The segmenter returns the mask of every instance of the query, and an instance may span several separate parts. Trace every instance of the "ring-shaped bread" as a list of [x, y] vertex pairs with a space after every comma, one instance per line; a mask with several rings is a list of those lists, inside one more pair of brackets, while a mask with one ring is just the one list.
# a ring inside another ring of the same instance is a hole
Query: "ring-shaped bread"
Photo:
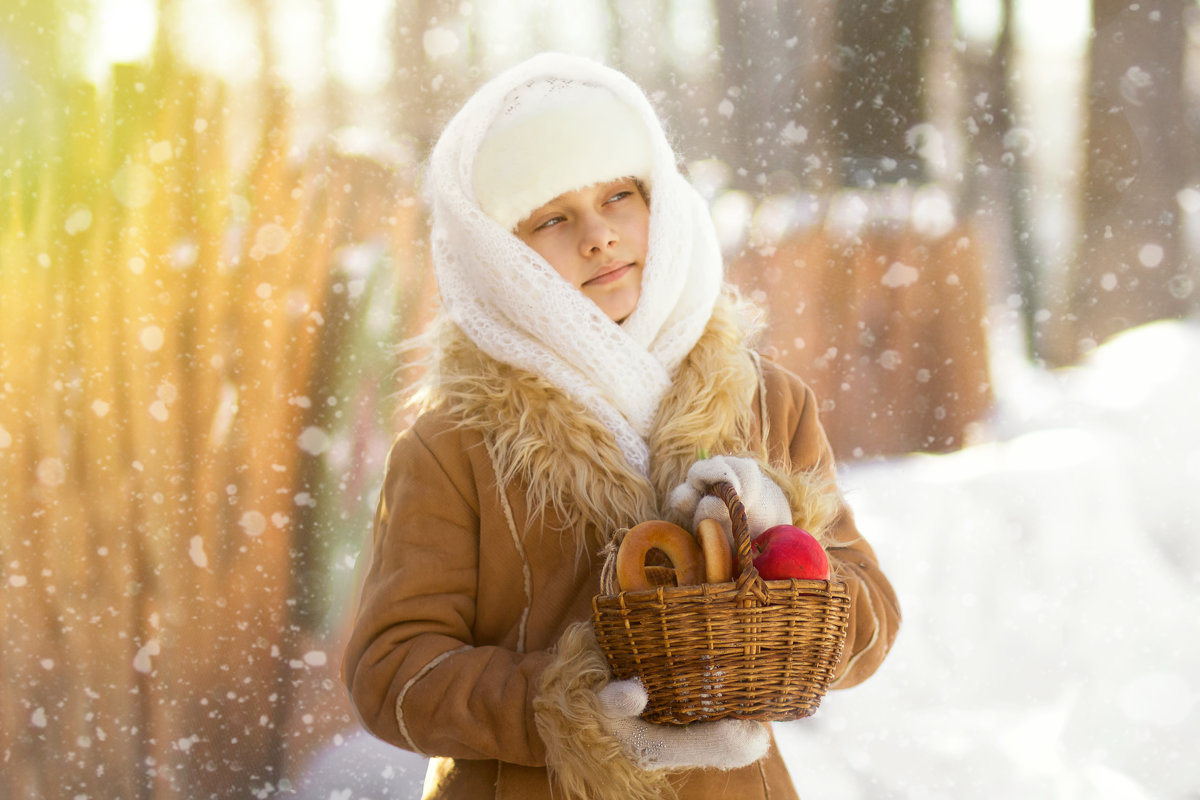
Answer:
[[627, 532], [618, 550], [616, 564], [617, 578], [621, 591], [638, 591], [653, 588], [655, 585], [646, 574], [646, 556], [652, 549], [658, 549], [669, 559], [675, 571], [677, 585], [682, 586], [700, 584], [703, 578], [703, 556], [699, 545], [691, 534], [684, 528], [663, 520], [650, 520], [638, 524]]
[[722, 525], [715, 519], [707, 518], [701, 520], [697, 525], [696, 536], [702, 552], [704, 565], [705, 583], [725, 583], [733, 580], [734, 568], [732, 546], [729, 536]]

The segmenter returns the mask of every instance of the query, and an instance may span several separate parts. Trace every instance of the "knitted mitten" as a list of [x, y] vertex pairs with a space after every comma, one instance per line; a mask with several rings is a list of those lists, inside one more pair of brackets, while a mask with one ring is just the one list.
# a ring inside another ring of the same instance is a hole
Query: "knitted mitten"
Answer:
[[749, 764], [765, 755], [769, 746], [768, 728], [758, 723], [730, 720], [679, 727], [646, 723], [638, 717], [648, 700], [644, 688], [636, 681], [611, 681], [611, 672], [595, 640], [590, 623], [577, 623], [566, 630], [557, 644], [553, 660], [543, 674], [540, 691], [533, 701], [536, 725], [546, 748], [546, 766], [565, 797], [593, 800], [648, 800], [674, 797], [674, 791], [667, 777], [674, 771], [691, 767], [733, 768]]
[[767, 755], [770, 743], [767, 728], [760, 723], [747, 720], [725, 719], [713, 722], [698, 722], [683, 726], [651, 724], [638, 718], [648, 700], [644, 687], [637, 679], [611, 682], [599, 692], [600, 708], [606, 719], [604, 724], [623, 744], [625, 750], [642, 769], [651, 770], [686, 768], [707, 768], [732, 769], [748, 765]]
[[670, 506], [685, 516], [691, 516], [694, 525], [706, 517], [720, 521], [727, 533], [732, 534], [728, 511], [722, 499], [704, 493], [709, 485], [723, 481], [731, 483], [746, 509], [749, 536], [752, 540], [771, 526], [793, 522], [792, 511], [783, 491], [753, 459], [729, 456], [715, 456], [694, 463], [688, 471], [686, 481], [671, 491], [668, 500]]

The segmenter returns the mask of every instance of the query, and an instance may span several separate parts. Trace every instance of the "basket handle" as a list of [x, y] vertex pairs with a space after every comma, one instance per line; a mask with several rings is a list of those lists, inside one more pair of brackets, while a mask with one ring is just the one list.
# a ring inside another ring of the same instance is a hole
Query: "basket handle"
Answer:
[[742, 598], [748, 593], [752, 593], [761, 601], [766, 602], [766, 593], [764, 583], [753, 563], [747, 516], [744, 506], [732, 484], [726, 481], [719, 481], [709, 485], [706, 493], [721, 499], [728, 508], [734, 540], [735, 568], [738, 598]]

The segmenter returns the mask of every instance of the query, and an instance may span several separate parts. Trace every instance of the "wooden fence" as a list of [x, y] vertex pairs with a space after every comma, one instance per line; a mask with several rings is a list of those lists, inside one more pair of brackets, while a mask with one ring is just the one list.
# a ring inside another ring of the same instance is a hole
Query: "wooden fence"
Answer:
[[990, 379], [986, 324], [987, 291], [981, 249], [968, 226], [958, 225], [934, 233], [922, 232], [908, 220], [871, 221], [850, 231], [822, 225], [792, 233], [765, 250], [750, 250], [731, 267], [733, 279], [767, 308], [769, 326], [764, 337], [767, 350], [810, 383], [820, 400], [823, 423], [838, 459], [854, 459], [919, 451], [944, 452], [960, 449], [976, 424], [984, 421], [995, 399]]
[[[412, 243], [423, 238], [411, 173], [326, 146], [300, 159], [291, 150], [286, 98], [279, 96], [264, 110], [261, 143], [248, 175], [231, 174], [226, 103], [219, 87], [196, 78], [120, 68], [108, 99], [86, 86], [63, 90], [67, 124], [58, 158], [14, 171], [0, 223], [0, 621], [4, 650], [0, 663], [0, 795], [16, 798], [186, 798], [245, 796], [282, 787], [310, 739], [350, 724], [335, 676], [341, 653], [323, 648], [330, 576], [342, 541], [353, 551], [364, 534], [374, 476], [395, 372], [389, 348], [424, 275]], [[323, 697], [318, 708], [300, 708], [299, 697]], [[36, 192], [22, 183], [33, 169]]]

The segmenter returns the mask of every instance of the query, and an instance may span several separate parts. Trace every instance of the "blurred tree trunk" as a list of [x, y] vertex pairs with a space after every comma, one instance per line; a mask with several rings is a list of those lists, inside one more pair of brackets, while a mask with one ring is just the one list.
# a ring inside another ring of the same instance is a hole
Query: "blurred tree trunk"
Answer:
[[717, 31], [724, 91], [715, 100], [715, 116], [709, 124], [726, 132], [717, 138], [716, 153], [734, 169], [733, 187], [759, 194], [782, 193], [799, 187], [801, 179], [806, 187], [823, 187], [830, 173], [826, 136], [813, 135], [828, 128], [828, 93], [831, 82], [831, 36], [834, 14], [828, 3], [807, 3], [802, 0], [748, 0], [742, 3], [716, 3]]
[[477, 48], [471, 47], [472, 26], [459, 14], [471, 6], [447, 0], [412, 0], [395, 5], [391, 47], [395, 67], [388, 94], [392, 109], [392, 134], [412, 137], [419, 154], [425, 157], [446, 123], [477, 84], [480, 77], [473, 61]]
[[0, 17], [0, 120], [0, 164], [22, 165], [27, 168], [16, 170], [15, 175], [27, 181], [22, 197], [26, 202], [25, 214], [31, 211], [29, 199], [36, 196], [33, 182], [40, 170], [30, 168], [41, 164], [57, 147], [56, 137], [62, 129], [62, 111], [54, 100], [59, 73], [64, 63], [72, 60], [60, 48], [63, 13], [58, 4], [36, 0], [25, 0], [9, 10], [7, 1]]
[[1187, 185], [1190, 154], [1195, 148], [1195, 133], [1186, 129], [1183, 61], [1185, 50], [1184, 4], [1175, 0], [1148, 0], [1131, 6], [1122, 0], [1093, 0], [1094, 29], [1090, 63], [1082, 235], [1069, 278], [1066, 297], [1054, 339], [1047, 343], [1046, 358], [1053, 364], [1072, 364], [1087, 350], [1122, 330], [1153, 320], [1182, 316], [1196, 305], [1196, 291], [1187, 275], [1177, 194]]
[[779, 148], [782, 115], [788, 113], [789, 98], [782, 92], [785, 76], [790, 76], [787, 41], [792, 41], [790, 18], [794, 3], [765, 0], [745, 0], [739, 3], [716, 3], [717, 29], [724, 92], [717, 102], [712, 124], [726, 133], [718, 137], [717, 154], [734, 170], [733, 187], [758, 193], [771, 192], [777, 187], [768, 186], [768, 176], [773, 172], [787, 168], [787, 159]]
[[249, 0], [250, 9], [253, 17], [256, 47], [260, 55], [259, 91], [261, 107], [266, 107], [271, 96], [281, 88], [279, 78], [275, 71], [277, 58], [271, 35], [271, 5], [269, 0]]
[[872, 0], [838, 0], [836, 16], [836, 41], [837, 55], [833, 108], [833, 141], [840, 158], [842, 183], [865, 187], [902, 180], [921, 182], [927, 175], [916, 151], [920, 146], [920, 129], [913, 129], [926, 119], [926, 50], [929, 40], [926, 0], [888, 0], [882, 4]]
[[[58, 3], [41, 0], [17, 0], [10, 9], [7, 1], [0, 17], [0, 49], [5, 61], [5, 71], [15, 68], [17, 75], [24, 76], [31, 86], [43, 92], [48, 92], [57, 77], [57, 72], [66, 61], [73, 67], [78, 67], [79, 63], [72, 63], [71, 54], [60, 54], [59, 39], [64, 14]], [[6, 82], [11, 78], [6, 74]]]
[[322, 100], [320, 112], [326, 130], [335, 130], [346, 124], [351, 116], [349, 97], [345, 86], [338, 78], [331, 67], [334, 47], [333, 31], [337, 17], [336, 1], [332, 0], [321, 0], [319, 10], [326, 33], [321, 51], [320, 58], [322, 77]]
[[669, 9], [667, 0], [606, 0], [605, 7], [612, 26], [608, 64], [629, 76], [644, 90], [661, 118], [667, 124], [669, 135], [676, 132], [680, 158], [687, 159], [711, 148], [705, 136], [707, 129], [702, 120], [706, 109], [715, 106], [706, 90], [711, 88], [711, 82], [701, 80], [693, 84], [675, 70], [671, 54]]
[[156, 29], [152, 52], [152, 63], [157, 64], [165, 63], [172, 66], [175, 62], [176, 57], [173, 39], [174, 22], [173, 18], [178, 4], [175, 0], [158, 0], [157, 5], [158, 23]]
[[779, 169], [785, 169], [798, 178], [803, 188], [820, 191], [836, 184], [837, 178], [830, 135], [835, 123], [831, 102], [835, 78], [836, 49], [834, 35], [837, 19], [835, 5], [828, 3], [814, 3], [803, 0], [788, 0], [778, 3], [779, 23], [786, 36], [782, 42], [782, 76], [779, 88], [771, 103], [772, 113], [776, 115], [775, 140], [779, 148], [775, 160]]
[[410, 2], [396, 4], [395, 9], [391, 45], [394, 61], [394, 69], [388, 92], [392, 113], [392, 130], [398, 134], [402, 132], [413, 136], [421, 145], [421, 154], [428, 150], [424, 145], [432, 139], [432, 127], [421, 111], [422, 86], [426, 83], [426, 63], [422, 42], [426, 17], [424, 0], [414, 0]]
[[[1186, 71], [1193, 77], [1200, 62], [1200, 1], [1185, 9], [1183, 13], [1186, 43], [1183, 57]], [[1192, 143], [1200, 141], [1200, 81], [1192, 77], [1185, 77], [1184, 85], [1186, 135]], [[1184, 146], [1186, 165], [1193, 188], [1200, 184], [1200, 146]], [[1195, 268], [1200, 260], [1200, 243], [1193, 237], [1189, 256]], [[1193, 308], [1200, 307], [1200, 298], [1193, 298]], [[1190, 214], [1197, 214], [1195, 207], [1190, 205]], [[1196, 231], [1194, 235], [1200, 235], [1200, 231]], [[1193, 224], [1200, 223], [1199, 219]]]
[[990, 47], [979, 44], [969, 44], [963, 62], [967, 86], [966, 135], [967, 147], [963, 201], [965, 212], [996, 250], [993, 261], [1005, 267], [991, 272], [992, 290], [1002, 296], [1017, 294], [1021, 299], [1022, 323], [1029, 356], [1036, 355], [1035, 313], [1043, 306], [1039, 284], [1040, 267], [1031, 234], [1029, 166], [1023, 150], [1022, 115], [1016, 107], [1018, 93], [1015, 87], [1014, 0], [1003, 0], [1003, 23], [995, 41]]
[[614, 28], [612, 52], [616, 54], [612, 66], [624, 72], [649, 92], [663, 85], [665, 68], [667, 61], [663, 52], [664, 45], [662, 40], [667, 29], [665, 0], [609, 0], [606, 4]]
[[762, 153], [765, 131], [771, 122], [762, 97], [770, 91], [767, 73], [775, 57], [778, 28], [774, 4], [765, 0], [748, 0], [738, 3], [717, 3], [718, 38], [725, 86], [724, 95], [718, 103], [716, 124], [728, 132], [721, 142], [720, 151], [723, 158], [735, 170], [734, 187], [744, 189], [755, 189], [755, 174], [765, 174], [766, 163]]
[[864, 0], [841, 0], [836, 4], [787, 1], [747, 0], [740, 3], [717, 3], [718, 41], [726, 90], [715, 121], [730, 131], [718, 153], [736, 169], [736, 187], [766, 193], [790, 188], [796, 177], [809, 189], [850, 183], [866, 185], [900, 180], [921, 181], [926, 174], [915, 152], [921, 141], [909, 133], [926, 118], [926, 51], [928, 44], [927, 0], [898, 0], [881, 4]]

